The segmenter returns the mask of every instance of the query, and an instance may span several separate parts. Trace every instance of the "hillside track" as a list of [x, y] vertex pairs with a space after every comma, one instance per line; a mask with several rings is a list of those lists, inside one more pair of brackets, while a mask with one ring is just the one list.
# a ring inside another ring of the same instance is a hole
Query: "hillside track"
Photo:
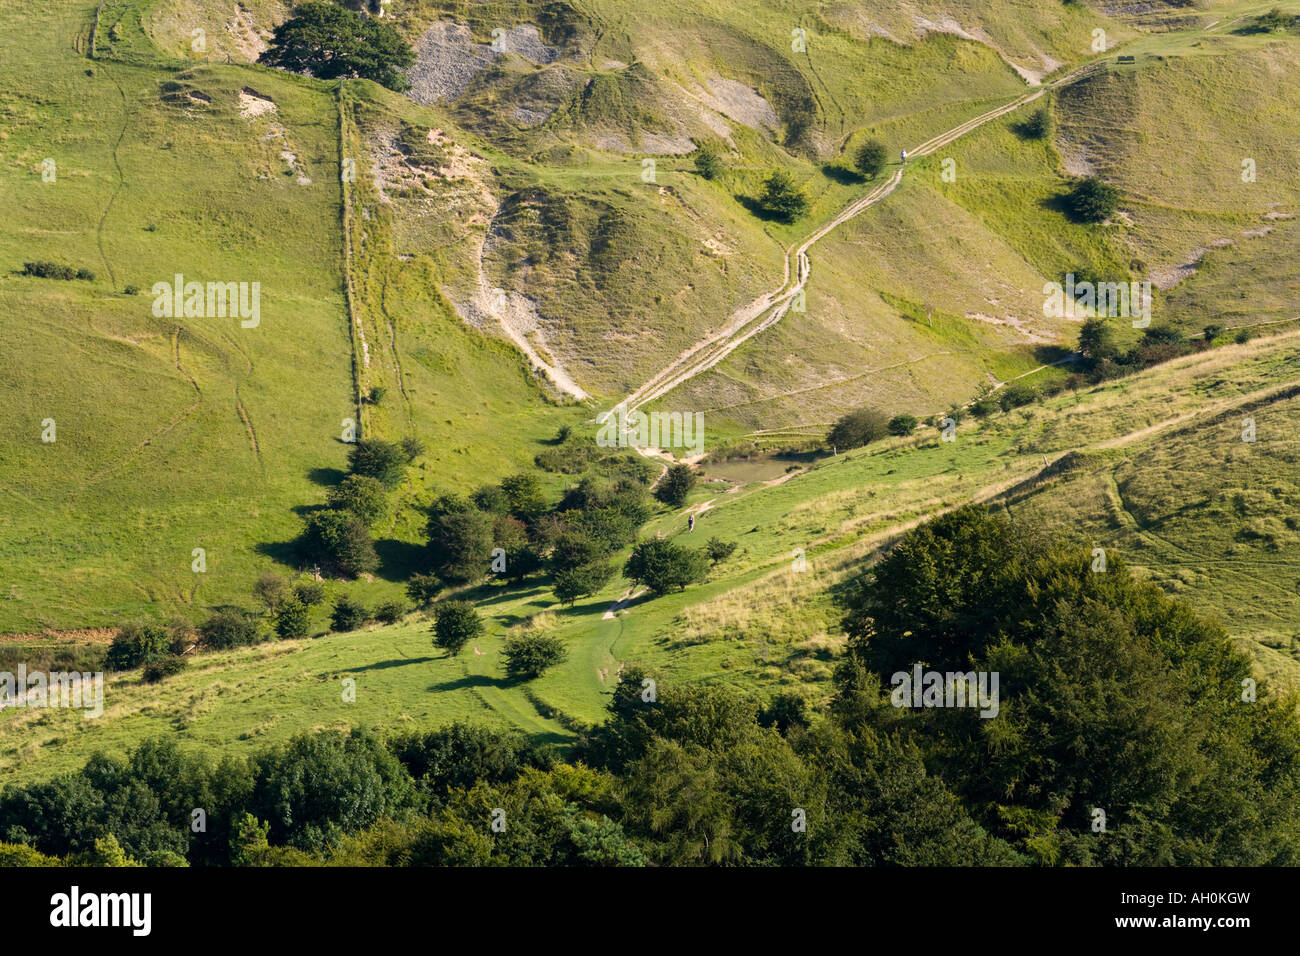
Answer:
[[[901, 182], [906, 168], [905, 164], [864, 196], [852, 201], [837, 214], [785, 253], [782, 283], [779, 287], [760, 296], [731, 314], [722, 328], [689, 348], [669, 365], [644, 383], [616, 406], [627, 413], [633, 412], [715, 366], [746, 341], [780, 322], [805, 288], [812, 268], [808, 253], [812, 246], [836, 229], [891, 194]], [[1051, 91], [1087, 78], [1104, 69], [1105, 61], [1098, 60], [1084, 65], [1068, 74], [968, 120], [908, 150], [908, 159], [924, 157], [990, 122], [1017, 110]]]
[[[111, 150], [111, 156], [117, 178], [117, 183], [100, 217], [96, 227], [96, 237], [97, 247], [109, 278], [110, 286], [116, 290], [116, 278], [104, 248], [103, 235], [104, 224], [119, 194], [125, 186], [124, 174], [119, 159], [119, 149], [124, 138], [130, 121], [130, 112], [127, 98], [123, 89], [116, 79], [110, 72], [109, 77], [122, 99], [123, 116], [122, 124]], [[99, 68], [103, 69], [102, 60]]]

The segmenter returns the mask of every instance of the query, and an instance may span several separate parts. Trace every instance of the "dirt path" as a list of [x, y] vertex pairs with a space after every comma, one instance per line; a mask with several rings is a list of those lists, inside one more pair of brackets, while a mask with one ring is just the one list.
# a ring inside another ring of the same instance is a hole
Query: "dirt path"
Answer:
[[248, 436], [252, 450], [259, 464], [262, 465], [260, 447], [254, 427], [248, 412], [239, 395], [238, 385], [234, 386], [234, 395], [237, 412], [243, 424]]
[[[786, 254], [782, 286], [764, 294], [732, 313], [722, 329], [693, 346], [623, 400], [618, 407], [630, 412], [666, 394], [692, 378], [714, 367], [747, 340], [778, 323], [789, 311], [797, 295], [804, 290], [811, 271], [810, 248], [835, 229], [890, 195], [901, 182], [906, 167], [902, 166], [890, 177], [863, 196], [851, 202], [833, 218], [818, 228]], [[924, 157], [972, 131], [1037, 99], [1047, 92], [1081, 80], [1102, 68], [1103, 62], [1096, 61], [1078, 68], [1060, 79], [1025, 94], [1008, 103], [985, 112], [907, 151], [908, 159]]]
[[[117, 177], [117, 183], [101, 215], [96, 227], [96, 239], [98, 250], [108, 275], [110, 286], [116, 290], [116, 278], [104, 248], [103, 231], [105, 222], [119, 194], [125, 186], [124, 174], [119, 158], [119, 149], [124, 138], [131, 118], [128, 101], [123, 89], [111, 73], [105, 73], [113, 83], [122, 99], [123, 117], [122, 126], [110, 152]], [[102, 61], [98, 68], [105, 69]]]
[[[342, 251], [343, 287], [350, 342], [352, 347], [351, 366], [357, 426], [363, 427], [363, 400], [361, 390], [362, 369], [358, 365], [358, 357], [365, 367], [369, 367], [369, 352], [360, 317], [356, 307], [352, 278], [353, 254], [351, 231], [351, 214], [352, 192], [349, 181], [346, 177], [340, 176], [341, 204], [340, 215], [343, 238]], [[339, 122], [339, 164], [342, 169], [348, 158], [348, 107], [345, 96], [345, 83], [340, 82], [337, 92], [337, 99]]]

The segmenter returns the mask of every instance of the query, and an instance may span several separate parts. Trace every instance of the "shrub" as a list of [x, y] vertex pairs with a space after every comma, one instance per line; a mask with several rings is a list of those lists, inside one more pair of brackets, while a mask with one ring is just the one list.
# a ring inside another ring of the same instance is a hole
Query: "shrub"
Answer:
[[597, 560], [553, 572], [553, 591], [557, 600], [572, 606], [578, 598], [589, 596], [600, 590], [614, 574], [614, 567], [606, 561]]
[[881, 438], [888, 434], [888, 420], [884, 414], [873, 409], [866, 408], [844, 414], [830, 430], [826, 440], [827, 444], [838, 450], [845, 450], [863, 446]]
[[352, 578], [376, 570], [380, 564], [369, 530], [362, 519], [352, 513], [330, 509], [322, 509], [310, 513], [305, 517], [306, 525], [303, 541], [304, 550], [309, 558]]
[[81, 280], [93, 281], [95, 278], [95, 273], [88, 269], [80, 268], [76, 271], [75, 278]]
[[479, 783], [491, 785], [511, 782], [524, 769], [544, 761], [525, 736], [515, 730], [503, 731], [477, 724], [455, 723], [436, 730], [400, 736], [390, 740], [389, 747], [411, 776], [419, 782], [420, 789], [441, 800], [453, 789], [469, 790]]
[[323, 584], [317, 581], [305, 581], [296, 585], [294, 592], [296, 599], [308, 607], [312, 607], [324, 602], [325, 592]]
[[408, 610], [406, 603], [398, 598], [381, 603], [376, 609], [374, 615], [377, 620], [386, 624], [394, 624], [401, 620]]
[[908, 414], [899, 414], [890, 419], [887, 425], [889, 434], [900, 437], [904, 437], [911, 434], [915, 430], [919, 423], [915, 416]]
[[1225, 328], [1220, 324], [1210, 324], [1205, 326], [1203, 332], [1204, 336], [1204, 340], [1208, 343], [1212, 342], [1224, 334]]
[[387, 387], [378, 385], [371, 388], [368, 395], [368, 402], [373, 405], [380, 405], [387, 394]]
[[392, 488], [399, 484], [404, 476], [408, 458], [401, 445], [377, 439], [362, 439], [357, 441], [349, 452], [348, 459], [349, 469], [353, 474], [366, 476], [379, 480], [386, 488]]
[[366, 607], [357, 599], [344, 595], [336, 601], [331, 614], [331, 627], [334, 631], [343, 632], [356, 630], [364, 625], [369, 619], [369, 613]]
[[544, 512], [547, 507], [540, 481], [537, 475], [530, 473], [521, 473], [504, 478], [501, 483], [501, 489], [506, 499], [508, 512], [516, 518], [525, 519], [534, 517]]
[[666, 472], [654, 491], [655, 497], [671, 507], [679, 507], [684, 504], [697, 479], [695, 472], [690, 466], [683, 464], [674, 464], [669, 466]]
[[205, 646], [217, 650], [254, 644], [257, 640], [259, 635], [257, 620], [245, 611], [237, 608], [224, 608], [216, 612], [199, 627], [201, 643]]
[[887, 148], [881, 141], [872, 139], [865, 142], [859, 147], [855, 154], [854, 161], [856, 167], [863, 175], [869, 178], [877, 176], [883, 170], [888, 159], [889, 153]]
[[707, 541], [704, 549], [711, 563], [715, 565], [724, 561], [733, 554], [737, 546], [735, 542], [724, 541], [715, 536]]
[[696, 171], [706, 180], [714, 180], [722, 170], [722, 165], [720, 156], [714, 149], [708, 146], [701, 146], [696, 153], [694, 163]]
[[509, 516], [501, 516], [493, 524], [493, 535], [495, 547], [504, 550], [504, 574], [507, 579], [517, 582], [538, 570], [543, 563], [537, 551], [530, 543], [525, 525], [517, 519]]
[[174, 655], [181, 655], [199, 642], [198, 631], [190, 621], [178, 616], [172, 618], [168, 623], [167, 628], [169, 639], [168, 652]]
[[570, 527], [562, 532], [556, 539], [551, 552], [550, 561], [553, 570], [557, 571], [573, 569], [599, 560], [606, 556], [606, 550], [599, 541], [580, 527]]
[[467, 510], [432, 515], [429, 522], [429, 546], [433, 563], [439, 578], [443, 581], [454, 584], [468, 584], [482, 579], [489, 571], [492, 542], [492, 521], [488, 516], [475, 510]]
[[408, 436], [400, 441], [399, 445], [409, 464], [426, 451], [425, 446], [423, 442], [414, 436]]
[[790, 173], [784, 170], [776, 170], [765, 181], [757, 201], [758, 207], [768, 215], [786, 222], [790, 222], [804, 214], [808, 207], [808, 200], [799, 188]]
[[437, 575], [424, 573], [416, 573], [408, 581], [405, 588], [408, 596], [417, 606], [425, 606], [433, 602], [443, 587]]
[[369, 527], [387, 513], [387, 503], [384, 485], [377, 479], [369, 476], [357, 474], [348, 474], [340, 483], [327, 492], [327, 502], [330, 509], [353, 514]]
[[434, 635], [433, 644], [447, 651], [450, 656], [460, 652], [469, 641], [478, 639], [483, 631], [483, 623], [473, 604], [463, 600], [447, 600], [439, 603], [435, 609], [435, 618], [432, 630]]
[[1028, 139], [1040, 140], [1048, 138], [1052, 132], [1053, 126], [1052, 115], [1049, 109], [1042, 106], [1017, 126], [1017, 132], [1022, 136]]
[[1012, 382], [1003, 389], [998, 398], [1001, 409], [1005, 411], [1032, 403], [1040, 397], [1037, 390], [1028, 384], [1017, 382]]
[[499, 485], [489, 484], [481, 487], [471, 494], [471, 500], [477, 509], [486, 513], [496, 515], [506, 515], [509, 509], [509, 503], [505, 494]]
[[289, 639], [305, 637], [309, 634], [310, 626], [310, 614], [308, 606], [299, 600], [291, 599], [281, 606], [275, 620], [274, 628], [277, 634], [281, 639]]
[[142, 671], [142, 677], [144, 682], [152, 684], [160, 682], [166, 677], [174, 675], [184, 670], [188, 663], [181, 657], [170, 655], [163, 655], [150, 658], [145, 664]]
[[254, 585], [253, 591], [255, 596], [267, 607], [268, 611], [274, 612], [289, 599], [290, 593], [288, 584], [284, 577], [274, 572], [264, 572], [258, 578]]
[[708, 570], [707, 558], [703, 552], [681, 547], [666, 539], [647, 539], [636, 545], [624, 567], [623, 575], [636, 583], [645, 585], [658, 595], [674, 590], [684, 590], [687, 585], [703, 580]]
[[1097, 223], [1105, 220], [1115, 213], [1119, 203], [1120, 193], [1115, 187], [1094, 176], [1079, 180], [1065, 198], [1067, 207], [1075, 218], [1086, 223]]
[[77, 271], [70, 267], [47, 261], [24, 262], [23, 275], [35, 277], [69, 281], [77, 277]]
[[[234, 846], [265, 844], [268, 833], [272, 844], [285, 844], [319, 854], [340, 835], [369, 827], [385, 816], [400, 819], [402, 811], [411, 804], [413, 784], [397, 760], [377, 738], [356, 729], [350, 733], [324, 732], [296, 737], [286, 744], [261, 753], [252, 760], [252, 792], [246, 806], [257, 834], [251, 841], [246, 838], [248, 818], [231, 814]], [[260, 820], [270, 825], [264, 829], [256, 823]]]
[[1101, 361], [1115, 356], [1119, 350], [1115, 342], [1113, 326], [1101, 318], [1088, 318], [1081, 326], [1078, 339], [1078, 349], [1085, 358], [1093, 362]]
[[970, 406], [970, 410], [973, 415], [978, 418], [985, 418], [992, 414], [998, 407], [997, 402], [990, 396], [985, 396], [978, 399]]
[[574, 440], [570, 440], [561, 445], [545, 449], [534, 457], [534, 461], [538, 468], [551, 473], [578, 474], [584, 471], [597, 456], [596, 449], [590, 444]]
[[151, 623], [131, 623], [123, 626], [114, 638], [106, 655], [105, 664], [109, 670], [127, 670], [139, 667], [155, 656], [161, 656], [168, 653], [171, 641], [166, 629], [159, 625]]
[[509, 677], [516, 679], [532, 679], [540, 675], [543, 671], [567, 658], [567, 649], [558, 637], [545, 633], [525, 633], [506, 638], [503, 651], [505, 669]]
[[1240, 328], [1234, 336], [1234, 341], [1238, 344], [1244, 344], [1251, 340], [1253, 334], [1251, 329], [1247, 328]]
[[133, 284], [127, 284], [124, 288], [124, 294], [133, 296], [140, 294], [141, 290], [140, 287]]
[[1257, 29], [1263, 32], [1274, 32], [1287, 29], [1295, 20], [1293, 16], [1283, 13], [1280, 8], [1275, 7], [1267, 12], [1258, 16], [1255, 22]]
[[1182, 330], [1174, 326], [1167, 325], [1151, 326], [1143, 330], [1143, 344], [1168, 344], [1182, 346], [1187, 345], [1187, 336]]
[[794, 727], [807, 728], [809, 723], [807, 715], [807, 704], [805, 699], [797, 694], [787, 693], [778, 693], [758, 712], [757, 721], [760, 726], [776, 728], [784, 737]]

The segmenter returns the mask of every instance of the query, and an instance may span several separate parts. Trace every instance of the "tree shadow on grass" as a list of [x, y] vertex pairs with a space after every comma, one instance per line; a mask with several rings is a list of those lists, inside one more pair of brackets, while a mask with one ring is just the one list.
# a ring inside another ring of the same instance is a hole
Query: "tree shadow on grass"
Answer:
[[482, 585], [466, 593], [466, 598], [481, 606], [489, 607], [530, 597], [536, 597], [547, 590], [540, 586], [524, 587], [508, 584], [504, 586], [493, 587]]
[[833, 181], [842, 185], [859, 185], [867, 182], [867, 178], [849, 167], [828, 163], [822, 166], [822, 171], [825, 176]]
[[775, 214], [767, 209], [756, 199], [752, 197], [736, 194], [734, 199], [756, 217], [764, 221], [774, 222], [782, 224], [789, 224], [793, 219]]
[[338, 468], [326, 467], [316, 467], [308, 470], [307, 477], [313, 482], [319, 485], [330, 487], [340, 484], [346, 473]]
[[1078, 357], [1074, 350], [1057, 345], [1036, 345], [1033, 351], [1036, 359], [1043, 365], [1049, 365], [1069, 359]]
[[1069, 200], [1069, 192], [1043, 198], [1039, 203], [1041, 207], [1060, 214], [1073, 224], [1080, 225], [1091, 224], [1088, 220], [1078, 215], [1074, 210]]
[[538, 747], [552, 746], [561, 748], [561, 752], [566, 752], [574, 743], [573, 737], [556, 732], [548, 732], [539, 734], [530, 734], [529, 739]]
[[402, 659], [392, 659], [349, 669], [352, 671], [362, 671], [386, 669], [408, 665], [416, 665], [430, 663], [441, 659], [442, 658], [429, 657], [425, 657]]
[[258, 553], [269, 557], [278, 564], [298, 570], [302, 566], [302, 561], [298, 537], [287, 541], [271, 542], [260, 542], [254, 545], [254, 550]]
[[413, 574], [427, 570], [428, 552], [424, 545], [384, 537], [373, 542], [380, 561], [377, 576], [389, 582], [400, 582], [408, 580]]
[[485, 675], [466, 675], [457, 679], [428, 686], [429, 691], [442, 692], [485, 687], [493, 687], [505, 689], [511, 686], [511, 681], [505, 678], [492, 677]]

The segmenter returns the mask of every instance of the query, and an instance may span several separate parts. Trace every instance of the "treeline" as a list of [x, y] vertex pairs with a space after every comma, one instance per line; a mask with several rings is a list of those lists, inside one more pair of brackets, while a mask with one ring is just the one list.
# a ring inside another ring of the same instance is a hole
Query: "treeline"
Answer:
[[[1143, 329], [1140, 339], [1125, 349], [1119, 346], [1113, 323], [1101, 318], [1090, 318], [1083, 323], [1079, 334], [1078, 349], [1083, 359], [1083, 374], [1088, 382], [1095, 383], [1123, 376], [1181, 356], [1208, 349], [1227, 340], [1227, 331], [1223, 325], [1215, 323], [1204, 326], [1201, 338], [1193, 338], [1180, 329], [1172, 326], [1151, 326]], [[1232, 333], [1231, 340], [1239, 344], [1247, 343], [1253, 336], [1250, 328], [1241, 328]]]
[[[619, 571], [614, 555], [632, 546], [632, 553], [622, 568], [624, 577], [659, 594], [703, 580], [709, 568], [730, 556], [736, 545], [713, 538], [700, 550], [659, 539], [637, 543], [638, 532], [655, 510], [652, 498], [674, 507], [682, 505], [697, 480], [689, 465], [671, 465], [655, 484], [655, 468], [634, 454], [606, 455], [565, 428], [538, 458], [539, 468], [558, 464], [551, 452], [562, 452], [565, 461], [582, 461], [586, 473], [551, 502], [537, 473], [522, 472], [482, 486], [470, 495], [442, 494], [427, 507], [425, 567], [407, 578], [405, 591], [417, 609], [434, 608], [433, 642], [453, 655], [484, 631], [473, 604], [463, 599], [438, 601], [449, 591], [462, 591], [493, 579], [517, 586], [533, 579], [551, 588], [557, 600], [570, 606], [604, 587]], [[114, 671], [142, 668], [146, 682], [155, 682], [185, 669], [185, 656], [200, 650], [224, 650], [269, 640], [307, 637], [312, 633], [313, 608], [326, 601], [322, 576], [349, 579], [371, 574], [380, 567], [373, 528], [393, 515], [392, 495], [424, 447], [417, 438], [396, 441], [358, 439], [348, 452], [348, 473], [327, 492], [326, 503], [303, 510], [303, 530], [291, 547], [306, 576], [293, 583], [277, 572], [262, 573], [251, 589], [262, 609], [228, 606], [217, 608], [198, 626], [179, 618], [167, 623], [133, 621], [121, 627], [106, 655], [81, 655]], [[397, 623], [412, 609], [406, 601], [390, 598], [371, 608], [347, 592], [335, 597], [328, 616], [331, 631], [353, 631], [372, 622]], [[506, 661], [509, 675], [527, 679], [564, 657], [552, 636], [520, 635], [508, 642]]]
[[[653, 467], [634, 457], [611, 457], [600, 461], [598, 473], [585, 475], [554, 503], [548, 505], [537, 475], [522, 473], [482, 487], [469, 496], [442, 495], [430, 506], [427, 530], [432, 573], [417, 575], [408, 583], [408, 593], [421, 604], [430, 601], [445, 585], [475, 585], [494, 573], [516, 585], [534, 576], [547, 576], [556, 599], [569, 605], [602, 589], [618, 571], [612, 557], [635, 543], [623, 576], [660, 594], [703, 579], [710, 565], [732, 553], [720, 542], [709, 551], [689, 549], [660, 538], [636, 543], [639, 530], [655, 511], [651, 498]], [[673, 465], [668, 468], [654, 490], [654, 497], [671, 506], [681, 506], [697, 478], [688, 465]]]
[[84, 268], [75, 268], [48, 261], [39, 261], [25, 262], [21, 275], [67, 281], [76, 280], [94, 281], [95, 273], [91, 270]]
[[[1115, 555], [1094, 572], [1091, 554], [971, 506], [910, 531], [875, 567], [863, 567], [843, 593], [849, 644], [826, 712], [813, 714], [801, 698], [781, 694], [761, 706], [752, 696], [714, 686], [668, 686], [635, 667], [624, 668], [604, 724], [586, 731], [567, 755], [496, 730], [459, 725], [382, 742], [362, 732], [309, 734], [253, 755], [215, 761], [163, 741], [147, 741], [124, 758], [96, 756], [81, 770], [47, 783], [6, 787], [0, 800], [0, 860], [74, 859], [119, 845], [126, 857], [149, 864], [254, 865], [372, 864], [387, 865], [1293, 865], [1300, 861], [1300, 734], [1293, 699], [1270, 699], [1223, 633], [1153, 585], [1136, 580]], [[891, 702], [890, 685], [920, 662], [937, 671], [998, 673], [1000, 704], [990, 719], [972, 707], [901, 707]], [[195, 810], [203, 809], [204, 828], [194, 831]]]
[[[889, 436], [907, 437], [919, 426], [938, 427], [946, 417], [958, 424], [969, 414], [982, 420], [1000, 410], [1004, 412], [1070, 391], [1124, 376], [1182, 356], [1206, 350], [1229, 340], [1228, 331], [1222, 324], [1207, 324], [1198, 339], [1173, 326], [1154, 326], [1143, 329], [1140, 339], [1125, 349], [1120, 347], [1113, 322], [1102, 318], [1089, 318], [1081, 325], [1078, 342], [1078, 371], [1036, 385], [1026, 381], [1011, 381], [997, 391], [986, 384], [968, 406], [955, 406], [943, 415], [927, 417], [923, 422], [906, 413], [890, 417], [875, 408], [866, 407], [847, 412], [838, 419], [827, 433], [824, 444], [827, 449], [842, 451], [864, 446]], [[1240, 328], [1231, 334], [1231, 341], [1243, 345], [1253, 337], [1250, 328]]]

